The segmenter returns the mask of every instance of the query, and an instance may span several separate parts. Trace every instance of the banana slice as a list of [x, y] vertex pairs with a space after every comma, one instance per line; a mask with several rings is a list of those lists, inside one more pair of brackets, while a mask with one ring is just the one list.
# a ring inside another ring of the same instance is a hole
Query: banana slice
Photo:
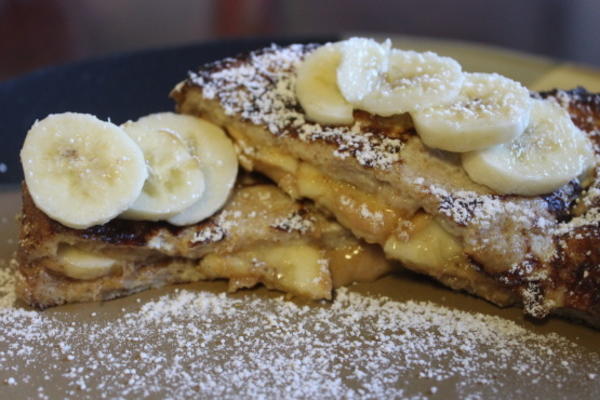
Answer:
[[464, 81], [464, 75], [460, 64], [452, 58], [440, 56], [431, 52], [420, 53], [418, 52], [394, 49], [390, 51], [387, 69], [384, 73], [379, 74], [369, 93], [359, 100], [356, 106], [371, 113], [383, 116], [393, 115], [442, 104], [446, 104], [454, 100], [458, 94]]
[[319, 48], [308, 55], [298, 68], [295, 90], [296, 95], [306, 114], [308, 119], [323, 124], [351, 124], [353, 120], [353, 108], [342, 96], [337, 85], [337, 69], [341, 59], [341, 52], [338, 45], [330, 43]]
[[389, 39], [380, 44], [371, 39], [363, 38], [352, 38], [335, 44], [341, 49], [342, 58], [337, 71], [337, 83], [344, 98], [349, 102], [353, 104], [358, 104], [368, 95], [377, 89], [381, 75], [388, 71], [388, 61], [391, 47], [391, 43]]
[[67, 245], [61, 246], [57, 253], [57, 258], [59, 259], [65, 275], [75, 279], [86, 280], [95, 279], [109, 274], [114, 268], [117, 261], [110, 257], [103, 255], [90, 252], [74, 246]]
[[451, 105], [441, 105], [421, 110], [415, 110], [411, 115], [417, 132], [427, 146], [455, 152], [464, 152], [483, 149], [497, 144], [509, 142], [522, 134], [528, 124], [531, 105], [531, 101], [528, 90], [519, 83], [510, 79], [497, 74], [477, 73], [466, 73], [466, 78], [459, 95]]
[[594, 154], [592, 145], [586, 134], [576, 127], [565, 110], [552, 100], [532, 100], [531, 121], [524, 133], [512, 142], [503, 144], [488, 149], [463, 154], [462, 161], [464, 169], [474, 181], [487, 186], [503, 194], [537, 195], [552, 192], [588, 170], [594, 163]]
[[190, 153], [198, 160], [204, 175], [206, 189], [200, 198], [190, 206], [167, 220], [174, 225], [186, 225], [196, 223], [212, 215], [225, 204], [234, 185], [238, 170], [238, 163], [235, 149], [223, 130], [215, 125], [196, 117], [166, 112], [149, 115], [139, 119], [135, 124], [152, 129], [170, 132], [180, 137]]
[[199, 160], [206, 179], [207, 190], [199, 200], [184, 211], [168, 220], [173, 225], [183, 225], [192, 224], [211, 216], [223, 206], [228, 198], [234, 186], [238, 171], [238, 161], [235, 149], [231, 141], [222, 129], [211, 123], [196, 117], [179, 115], [171, 113], [158, 115], [164, 122], [168, 122], [173, 129], [183, 137], [190, 150]]
[[36, 205], [50, 217], [69, 227], [80, 229], [107, 222], [117, 216], [131, 205], [140, 194], [147, 176], [147, 172], [142, 151], [132, 139], [119, 127], [111, 123], [102, 121], [91, 115], [74, 113], [53, 114], [35, 123], [29, 131], [21, 151], [21, 161], [23, 166], [26, 184]]
[[190, 152], [178, 135], [169, 130], [162, 130], [158, 127], [149, 126], [149, 124], [129, 121], [121, 126], [127, 133], [140, 147], [144, 153], [149, 175], [145, 183], [141, 194], [131, 206], [121, 216], [128, 219], [143, 220], [158, 220], [167, 219], [179, 213], [193, 204], [200, 198], [205, 189], [204, 176], [199, 162]]

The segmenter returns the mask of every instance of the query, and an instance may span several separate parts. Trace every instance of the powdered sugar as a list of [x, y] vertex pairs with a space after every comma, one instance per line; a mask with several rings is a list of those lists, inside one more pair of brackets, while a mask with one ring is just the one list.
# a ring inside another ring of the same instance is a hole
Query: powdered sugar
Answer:
[[207, 225], [193, 234], [192, 243], [215, 243], [225, 238], [226, 233], [222, 227], [217, 225]]
[[348, 196], [342, 195], [340, 198], [340, 203], [345, 207], [356, 209], [358, 210], [362, 218], [369, 220], [377, 224], [382, 224], [384, 216], [382, 212], [378, 210], [373, 212], [366, 203], [358, 203]]
[[372, 212], [367, 205], [363, 203], [359, 208], [360, 214], [363, 218], [370, 220], [372, 220], [378, 223], [382, 223], [383, 221], [383, 216], [382, 212], [378, 211]]
[[[600, 224], [600, 208], [595, 207], [588, 210], [584, 215], [578, 216], [574, 218], [568, 222], [559, 224], [555, 229], [555, 233], [560, 235], [563, 234], [581, 235], [581, 232], [576, 229], [586, 227], [598, 227]], [[596, 231], [591, 233], [594, 235], [597, 235]]]
[[221, 213], [209, 223], [203, 226], [196, 232], [194, 234], [191, 240], [192, 243], [215, 243], [224, 239], [232, 228], [238, 223], [238, 221], [242, 216], [241, 211], [228, 211], [226, 210]]
[[600, 372], [600, 357], [556, 335], [538, 335], [500, 318], [457, 311], [426, 302], [400, 302], [381, 297], [360, 295], [345, 289], [338, 290], [335, 302], [300, 306], [280, 298], [270, 299], [247, 293], [237, 296], [176, 289], [171, 293], [117, 315], [103, 314], [82, 318], [86, 306], [40, 312], [8, 307], [0, 311], [0, 381], [0, 390], [8, 397], [16, 395], [32, 397], [175, 398], [205, 397], [228, 398], [250, 397], [271, 398], [424, 398], [436, 393], [452, 393], [455, 397], [485, 398], [527, 394], [533, 397], [566, 397], [569, 387], [576, 387], [580, 399], [600, 396], [600, 382], [594, 379]]
[[312, 47], [301, 45], [294, 45], [282, 48], [274, 45], [272, 47], [250, 54], [247, 60], [230, 59], [205, 67], [197, 73], [190, 73], [189, 83], [201, 87], [203, 96], [208, 99], [218, 99], [227, 115], [236, 115], [257, 125], [264, 125], [274, 135], [296, 134], [301, 140], [309, 142], [321, 140], [334, 145], [333, 155], [339, 158], [353, 157], [363, 166], [386, 169], [400, 159], [400, 154], [403, 144], [401, 140], [366, 131], [358, 121], [352, 127], [342, 126], [325, 126], [307, 121], [295, 95], [295, 68], [306, 52], [311, 51]]
[[488, 226], [497, 222], [499, 216], [510, 218], [526, 228], [531, 228], [535, 226], [542, 227], [554, 222], [548, 221], [545, 217], [546, 206], [540, 200], [538, 205], [535, 201], [514, 201], [495, 195], [480, 194], [470, 191], [461, 190], [450, 192], [438, 186], [431, 185], [427, 190], [434, 196], [440, 200], [439, 212], [448, 217], [457, 225], [464, 226], [471, 224], [483, 226]]
[[272, 226], [274, 228], [286, 232], [298, 232], [304, 234], [310, 231], [314, 228], [314, 222], [302, 209], [292, 213], [286, 217], [278, 218]]

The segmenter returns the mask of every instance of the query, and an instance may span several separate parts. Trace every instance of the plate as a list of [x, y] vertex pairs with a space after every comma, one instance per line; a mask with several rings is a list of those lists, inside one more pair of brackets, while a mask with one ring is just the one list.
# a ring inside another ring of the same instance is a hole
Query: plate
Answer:
[[[167, 287], [108, 302], [62, 306], [39, 312], [22, 307], [0, 309], [0, 398], [172, 398], [191, 397], [340, 398], [600, 398], [600, 332], [559, 319], [536, 322], [523, 317], [520, 309], [501, 309], [466, 294], [453, 292], [429, 280], [403, 270], [372, 283], [359, 284], [338, 292], [333, 302], [311, 303], [283, 300], [280, 294], [259, 288], [224, 296], [224, 282], [208, 282]], [[225, 41], [121, 55], [38, 71], [27, 76], [0, 84], [0, 123], [4, 130], [0, 160], [7, 168], [0, 176], [0, 257], [6, 267], [0, 269], [0, 307], [6, 306], [12, 294], [6, 266], [16, 246], [17, 230], [15, 219], [20, 207], [18, 183], [22, 178], [17, 156], [26, 131], [35, 119], [53, 112], [71, 111], [88, 112], [120, 122], [152, 112], [173, 109], [167, 92], [191, 70], [203, 63], [268, 45], [273, 39]], [[567, 71], [556, 61], [470, 44], [395, 36], [395, 43], [409, 48], [434, 50], [457, 58], [470, 70], [502, 72], [529, 85], [549, 84], [558, 67], [563, 82], [577, 81], [577, 68]], [[299, 41], [322, 41], [334, 38], [316, 38], [308, 40], [273, 40], [282, 44]], [[585, 70], [587, 79], [599, 78], [596, 72]]]

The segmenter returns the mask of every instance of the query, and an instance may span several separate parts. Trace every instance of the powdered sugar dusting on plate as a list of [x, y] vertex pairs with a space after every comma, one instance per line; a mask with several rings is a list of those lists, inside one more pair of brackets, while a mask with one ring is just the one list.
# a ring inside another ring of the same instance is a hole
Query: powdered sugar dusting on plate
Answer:
[[[151, 396], [166, 398], [212, 397], [217, 398], [425, 398], [442, 391], [463, 398], [485, 398], [529, 394], [559, 396], [568, 385], [580, 384], [580, 398], [592, 398], [600, 395], [600, 357], [554, 334], [537, 335], [509, 321], [495, 317], [453, 310], [427, 302], [398, 302], [384, 297], [368, 296], [341, 289], [332, 303], [298, 305], [280, 298], [265, 298], [249, 293], [239, 296], [175, 289], [171, 293], [115, 316], [92, 315], [83, 321], [72, 322], [73, 309], [39, 312], [10, 307], [0, 310], [0, 389], [3, 393], [34, 393], [39, 399], [61, 390], [65, 397], [97, 397], [98, 391], [106, 398], [137, 398]], [[41, 378], [30, 373], [42, 368]]]

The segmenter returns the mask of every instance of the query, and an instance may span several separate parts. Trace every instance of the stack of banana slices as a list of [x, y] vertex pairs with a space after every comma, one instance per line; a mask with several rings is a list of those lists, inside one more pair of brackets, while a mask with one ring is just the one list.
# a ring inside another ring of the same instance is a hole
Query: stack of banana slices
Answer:
[[50, 217], [69, 227], [80, 229], [104, 223], [118, 216], [128, 219], [153, 221], [164, 220], [175, 225], [193, 224], [210, 216], [224, 205], [234, 185], [238, 170], [237, 156], [232, 143], [220, 128], [198, 118], [170, 113], [152, 114], [120, 126], [100, 120], [90, 114], [65, 113], [51, 115], [35, 123], [28, 133], [21, 151], [21, 159], [28, 189], [36, 205]]
[[390, 40], [381, 43], [365, 38], [352, 38], [347, 40], [322, 46], [310, 53], [298, 67], [296, 81], [296, 95], [308, 118], [317, 123], [329, 125], [353, 124], [353, 109], [361, 109], [380, 116], [409, 113], [414, 123], [415, 129], [424, 144], [430, 147], [461, 154], [463, 167], [472, 180], [503, 194], [536, 195], [551, 192], [587, 171], [594, 163], [593, 147], [587, 136], [574, 125], [567, 112], [553, 100], [533, 99], [527, 89], [517, 82], [497, 74], [464, 72], [456, 60], [429, 52], [422, 53], [391, 48]]

